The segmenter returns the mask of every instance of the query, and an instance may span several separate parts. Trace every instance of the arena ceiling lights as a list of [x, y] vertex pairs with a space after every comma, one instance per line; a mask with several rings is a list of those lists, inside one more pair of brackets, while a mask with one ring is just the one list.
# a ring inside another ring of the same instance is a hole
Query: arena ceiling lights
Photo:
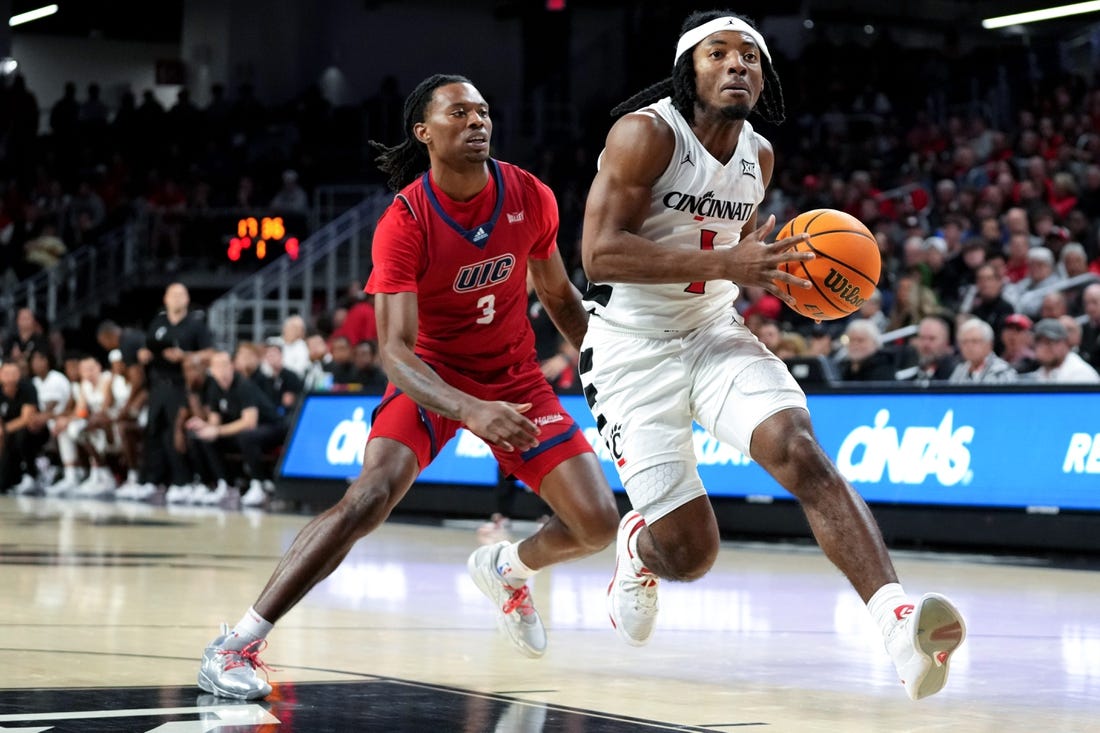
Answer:
[[27, 23], [50, 16], [58, 12], [59, 8], [58, 4], [51, 4], [39, 8], [11, 16], [9, 20], [9, 26], [13, 27]]
[[1081, 2], [986, 19], [981, 22], [984, 29], [995, 29], [1009, 26], [1020, 25], [1091, 12], [1100, 11], [1100, 0], [1093, 0], [1086, 2]]

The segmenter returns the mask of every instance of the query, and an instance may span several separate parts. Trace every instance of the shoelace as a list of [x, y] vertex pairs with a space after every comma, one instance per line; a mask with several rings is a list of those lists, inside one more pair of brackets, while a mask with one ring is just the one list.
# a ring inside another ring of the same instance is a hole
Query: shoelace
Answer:
[[232, 657], [224, 666], [225, 671], [246, 665], [264, 672], [266, 678], [269, 671], [279, 671], [265, 663], [259, 658], [259, 654], [267, 645], [266, 639], [257, 639], [240, 650], [225, 649], [219, 650], [218, 654]]
[[633, 604], [636, 609], [647, 611], [654, 611], [657, 607], [658, 602], [657, 593], [657, 578], [650, 573], [645, 572], [637, 574], [624, 573], [620, 581], [624, 589], [633, 600]]
[[528, 587], [525, 585], [513, 591], [508, 600], [503, 604], [502, 609], [505, 614], [509, 614], [518, 609], [521, 615], [525, 617], [535, 613], [535, 610], [530, 600], [530, 592]]

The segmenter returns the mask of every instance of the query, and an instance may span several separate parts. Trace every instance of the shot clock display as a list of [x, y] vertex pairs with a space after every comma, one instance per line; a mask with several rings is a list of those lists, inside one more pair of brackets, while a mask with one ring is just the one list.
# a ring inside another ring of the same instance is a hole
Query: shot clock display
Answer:
[[283, 216], [258, 217], [250, 216], [237, 219], [236, 234], [228, 239], [226, 255], [230, 261], [238, 262], [244, 259], [264, 260], [286, 254], [294, 261], [298, 258], [300, 251], [300, 242], [298, 237], [290, 234]]

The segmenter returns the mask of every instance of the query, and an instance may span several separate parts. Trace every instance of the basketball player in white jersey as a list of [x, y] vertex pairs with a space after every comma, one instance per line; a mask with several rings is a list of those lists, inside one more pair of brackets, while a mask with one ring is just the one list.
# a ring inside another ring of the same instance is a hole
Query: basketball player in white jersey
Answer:
[[946, 681], [949, 657], [966, 633], [960, 613], [942, 595], [927, 594], [913, 602], [903, 592], [877, 525], [866, 504], [839, 473], [815, 438], [804, 394], [785, 366], [750, 333], [733, 307], [740, 286], [760, 286], [788, 303], [792, 300], [774, 284], [775, 280], [806, 289], [810, 283], [778, 271], [779, 263], [813, 257], [791, 250], [802, 236], [766, 243], [775, 221], [757, 222], [757, 210], [773, 172], [773, 149], [746, 119], [753, 110], [777, 124], [783, 117], [782, 93], [765, 41], [754, 26], [728, 11], [695, 13], [685, 21], [677, 47], [672, 78], [640, 92], [611, 113], [629, 112], [611, 127], [587, 201], [582, 238], [583, 263], [591, 285], [584, 301], [592, 314], [578, 364], [587, 399], [634, 508], [620, 523], [615, 573], [608, 594], [612, 624], [627, 642], [638, 646], [649, 640], [656, 622], [658, 579], [693, 581], [703, 576], [715, 562], [720, 540], [716, 518], [697, 471], [692, 436], [692, 420], [761, 465], [800, 502], [817, 542], [868, 605], [910, 698], [917, 699], [939, 692]]
[[111, 374], [103, 370], [99, 362], [94, 357], [86, 356], [81, 359], [79, 367], [80, 379], [75, 399], [75, 418], [68, 423], [65, 430], [57, 433], [57, 443], [66, 471], [78, 461], [78, 445], [89, 455], [89, 471], [86, 479], [73, 488], [73, 493], [79, 497], [91, 497], [105, 495], [113, 492], [117, 485], [114, 475], [105, 462], [108, 438], [103, 419], [113, 402]]

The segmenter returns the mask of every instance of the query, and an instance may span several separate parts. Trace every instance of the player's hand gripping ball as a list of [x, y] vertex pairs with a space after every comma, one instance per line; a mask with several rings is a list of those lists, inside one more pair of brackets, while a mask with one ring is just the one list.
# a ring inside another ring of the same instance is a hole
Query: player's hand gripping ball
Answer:
[[880, 275], [881, 258], [876, 238], [862, 222], [845, 212], [833, 209], [815, 209], [800, 214], [784, 225], [776, 236], [776, 240], [802, 233], [810, 234], [810, 240], [797, 244], [796, 251], [813, 251], [817, 257], [810, 261], [781, 263], [780, 268], [788, 273], [811, 281], [812, 287], [808, 290], [777, 282], [777, 287], [793, 296], [797, 302], [792, 308], [797, 312], [816, 321], [835, 320], [854, 313], [874, 291]]

